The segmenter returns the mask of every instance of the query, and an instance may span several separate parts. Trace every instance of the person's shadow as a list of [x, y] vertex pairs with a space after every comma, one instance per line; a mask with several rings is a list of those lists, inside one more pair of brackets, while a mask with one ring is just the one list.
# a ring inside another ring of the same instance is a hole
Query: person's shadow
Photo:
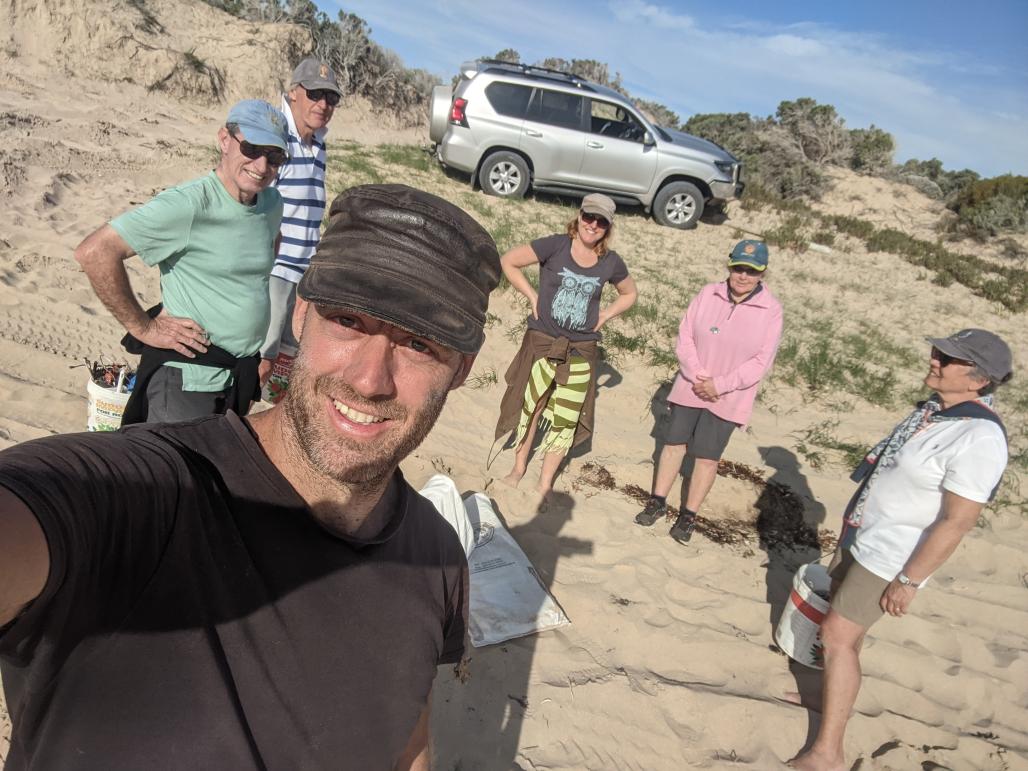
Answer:
[[[769, 623], [773, 634], [782, 615], [791, 592], [793, 576], [801, 565], [818, 560], [822, 554], [817, 532], [826, 515], [825, 507], [815, 499], [794, 453], [781, 446], [757, 448], [764, 463], [774, 469], [755, 505], [757, 512], [756, 526], [760, 540], [760, 546], [767, 554], [765, 565], [766, 599], [769, 606]], [[819, 705], [821, 692], [821, 673], [789, 659], [789, 669], [796, 681], [797, 692], [803, 705]], [[808, 709], [808, 744], [813, 741], [819, 718], [814, 711]]]
[[[541, 707], [529, 701], [528, 694], [533, 661], [540, 635], [533, 634], [482, 648], [469, 648], [468, 678], [466, 683], [441, 684], [445, 691], [435, 700], [433, 722], [436, 769], [440, 771], [502, 771], [531, 768], [519, 762], [518, 752], [522, 727], [526, 715]], [[559, 559], [563, 556], [593, 553], [593, 542], [559, 535], [572, 516], [575, 500], [565, 493], [553, 492], [528, 523], [507, 528], [531, 562], [542, 585], [550, 592]], [[496, 513], [502, 519], [502, 514], [493, 502]]]
[[[652, 420], [650, 435], [654, 442], [654, 449], [651, 457], [652, 465], [651, 484], [649, 490], [652, 491], [655, 484], [658, 465], [661, 454], [666, 442], [666, 434], [671, 418], [670, 407], [668, 400], [674, 381], [669, 379], [660, 383], [650, 399], [650, 409]], [[684, 502], [687, 496], [690, 479], [694, 462], [693, 456], [687, 454], [683, 459], [679, 472], [679, 476], [681, 480], [680, 501]]]

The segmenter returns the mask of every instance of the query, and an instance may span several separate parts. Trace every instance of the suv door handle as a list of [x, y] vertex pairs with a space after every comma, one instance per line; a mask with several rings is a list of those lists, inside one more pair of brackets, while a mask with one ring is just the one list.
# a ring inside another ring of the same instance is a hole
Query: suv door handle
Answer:
[[538, 138], [544, 136], [541, 132], [530, 129], [525, 129], [525, 134], [529, 136]]
[[605, 146], [603, 144], [594, 140], [592, 140], [587, 142], [587, 146], [591, 148], [597, 149], [601, 149]]

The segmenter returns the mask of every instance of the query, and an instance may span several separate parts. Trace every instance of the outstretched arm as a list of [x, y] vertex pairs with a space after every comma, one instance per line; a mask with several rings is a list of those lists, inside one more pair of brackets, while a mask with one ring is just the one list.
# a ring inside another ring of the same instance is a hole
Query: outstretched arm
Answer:
[[208, 340], [202, 327], [191, 319], [170, 316], [164, 311], [154, 319], [149, 318], [135, 297], [123, 262], [134, 254], [132, 249], [111, 225], [104, 225], [89, 236], [76, 248], [74, 256], [85, 272], [97, 297], [130, 334], [151, 347], [173, 349], [191, 358], [195, 355], [193, 351], [205, 352]]
[[45, 536], [36, 518], [20, 498], [5, 488], [0, 487], [0, 628], [14, 619], [43, 591], [49, 572], [49, 551]]
[[394, 771], [430, 771], [431, 760], [430, 745], [429, 719], [431, 698], [431, 693], [403, 753], [394, 766]]

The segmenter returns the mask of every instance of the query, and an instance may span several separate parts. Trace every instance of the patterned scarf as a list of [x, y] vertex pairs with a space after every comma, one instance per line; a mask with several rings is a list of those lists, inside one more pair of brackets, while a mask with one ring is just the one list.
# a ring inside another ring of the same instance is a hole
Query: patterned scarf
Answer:
[[[870, 489], [880, 472], [895, 464], [898, 453], [910, 438], [932, 423], [957, 420], [968, 420], [973, 418], [965, 416], [952, 416], [939, 414], [942, 408], [938, 395], [934, 393], [928, 400], [919, 404], [912, 413], [895, 427], [889, 436], [879, 442], [869, 453], [852, 477], [855, 481], [864, 480], [845, 516], [846, 523], [854, 527], [859, 527], [862, 520], [864, 505]], [[992, 394], [976, 398], [974, 401], [991, 410], [993, 402]]]

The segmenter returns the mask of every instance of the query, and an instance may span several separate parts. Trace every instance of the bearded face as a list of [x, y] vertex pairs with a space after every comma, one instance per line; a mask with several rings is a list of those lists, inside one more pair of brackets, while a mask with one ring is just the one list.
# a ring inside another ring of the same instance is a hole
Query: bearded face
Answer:
[[314, 473], [347, 485], [370, 485], [383, 481], [422, 442], [438, 418], [454, 377], [454, 367], [396, 345], [381, 335], [369, 334], [352, 326], [353, 319], [346, 317], [347, 326], [311, 312], [303, 331], [283, 406], [298, 447]]

